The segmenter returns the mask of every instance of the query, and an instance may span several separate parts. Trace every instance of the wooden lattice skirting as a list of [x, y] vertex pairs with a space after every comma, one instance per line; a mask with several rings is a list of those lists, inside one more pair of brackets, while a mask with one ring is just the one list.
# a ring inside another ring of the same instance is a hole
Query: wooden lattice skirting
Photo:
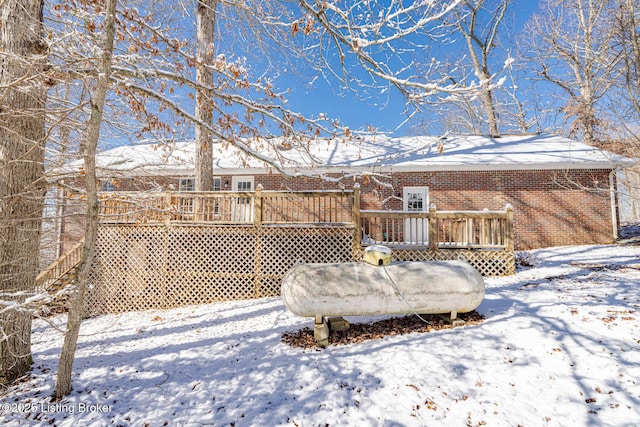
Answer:
[[[332, 263], [353, 261], [361, 258], [361, 251], [354, 251], [354, 227], [311, 227], [289, 226], [257, 227], [249, 225], [132, 225], [103, 225], [99, 228], [95, 259], [89, 280], [88, 315], [152, 309], [161, 309], [235, 299], [247, 299], [279, 295], [281, 281], [288, 270], [298, 263]], [[501, 275], [512, 274], [514, 270], [514, 256], [512, 252], [463, 250], [394, 250], [395, 260], [427, 260], [466, 259], [484, 275]]]
[[473, 266], [484, 276], [503, 276], [515, 274], [515, 256], [513, 252], [502, 250], [457, 249], [422, 250], [394, 249], [392, 259], [394, 261], [429, 261], [464, 260]]

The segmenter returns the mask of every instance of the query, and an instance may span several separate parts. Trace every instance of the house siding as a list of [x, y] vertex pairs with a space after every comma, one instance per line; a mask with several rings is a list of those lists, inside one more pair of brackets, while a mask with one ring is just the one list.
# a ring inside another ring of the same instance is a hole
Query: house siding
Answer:
[[[615, 223], [612, 217], [608, 169], [577, 169], [570, 170], [449, 171], [417, 172], [392, 172], [374, 176], [343, 179], [337, 182], [308, 177], [286, 177], [279, 174], [246, 175], [254, 176], [256, 186], [261, 184], [265, 190], [288, 190], [297, 191], [316, 190], [351, 189], [356, 181], [361, 185], [361, 208], [365, 210], [374, 209], [402, 210], [402, 188], [409, 186], [425, 186], [429, 188], [429, 202], [436, 205], [438, 210], [501, 210], [507, 204], [512, 204], [514, 211], [515, 250], [524, 250], [554, 246], [584, 244], [610, 244], [614, 239], [613, 229]], [[180, 176], [159, 176], [120, 179], [114, 183], [119, 191], [177, 190]], [[224, 186], [224, 182], [232, 183], [232, 175], [215, 175], [221, 177], [223, 191], [232, 189]]]

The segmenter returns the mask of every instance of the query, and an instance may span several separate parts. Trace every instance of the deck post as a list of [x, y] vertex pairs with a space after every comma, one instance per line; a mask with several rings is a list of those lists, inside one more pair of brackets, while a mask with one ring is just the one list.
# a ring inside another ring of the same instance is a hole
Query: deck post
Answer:
[[260, 298], [261, 292], [260, 293], [262, 274], [261, 275], [262, 268], [261, 264], [262, 242], [263, 235], [262, 232], [262, 192], [263, 188], [262, 184], [258, 184], [254, 193], [254, 210], [253, 214], [254, 218], [255, 236], [254, 255], [254, 298]]
[[[178, 214], [173, 214], [174, 206], [172, 206], [172, 193], [168, 192], [165, 195], [165, 209], [162, 209], [160, 215], [164, 217], [164, 218], [168, 226], [169, 221], [174, 220]], [[178, 207], [176, 205], [175, 209], [176, 213], [178, 211]]]
[[261, 227], [262, 223], [262, 192], [263, 188], [262, 184], [258, 184], [254, 193], [254, 210], [253, 214], [254, 218], [254, 225], [259, 228]]
[[353, 249], [354, 259], [361, 251], [361, 240], [362, 236], [361, 233], [361, 229], [360, 200], [360, 184], [356, 182], [354, 185], [353, 191], [352, 215], [354, 226], [354, 238]]
[[514, 250], [513, 226], [514, 226], [513, 220], [514, 216], [513, 212], [513, 208], [511, 204], [507, 204], [505, 207], [506, 215], [506, 226], [504, 238], [505, 251], [513, 252]]
[[438, 242], [437, 221], [436, 212], [437, 214], [437, 209], [435, 204], [431, 204], [429, 207], [428, 230], [428, 239], [429, 249], [433, 251], [438, 251]]

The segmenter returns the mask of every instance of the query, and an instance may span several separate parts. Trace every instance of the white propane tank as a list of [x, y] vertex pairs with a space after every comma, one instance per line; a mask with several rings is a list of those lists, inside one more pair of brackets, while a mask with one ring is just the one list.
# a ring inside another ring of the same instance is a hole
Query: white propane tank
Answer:
[[464, 313], [472, 311], [478, 307], [484, 298], [485, 286], [483, 278], [475, 268], [465, 261], [421, 261], [417, 262], [401, 262], [380, 266], [358, 262], [327, 264], [301, 264], [292, 268], [283, 279], [281, 293], [285, 306], [294, 314], [304, 317], [329, 316], [350, 316], [392, 314], [410, 314], [414, 313], [427, 314]]

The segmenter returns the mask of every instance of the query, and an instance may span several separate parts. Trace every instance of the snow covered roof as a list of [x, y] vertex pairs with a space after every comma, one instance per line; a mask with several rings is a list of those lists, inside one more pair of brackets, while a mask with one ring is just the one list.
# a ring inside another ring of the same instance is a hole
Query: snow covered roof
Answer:
[[[399, 137], [373, 136], [351, 140], [339, 139], [320, 139], [308, 143], [284, 147], [263, 140], [248, 143], [250, 150], [265, 158], [271, 158], [286, 171], [293, 174], [326, 173], [349, 173], [374, 170], [379, 172], [489, 170], [556, 169], [615, 169], [621, 165], [630, 163], [628, 159], [567, 138], [546, 134], [530, 135], [510, 135], [498, 137], [478, 136], [450, 136], [443, 138], [424, 136]], [[192, 175], [194, 166], [194, 143], [190, 141], [171, 144], [149, 144], [119, 147], [100, 153], [97, 158], [97, 167], [103, 175], [115, 174], [136, 175]], [[237, 174], [259, 174], [275, 169], [261, 160], [248, 156], [232, 145], [214, 144], [214, 173]], [[68, 165], [72, 170], [79, 168], [82, 163], [76, 162]]]

